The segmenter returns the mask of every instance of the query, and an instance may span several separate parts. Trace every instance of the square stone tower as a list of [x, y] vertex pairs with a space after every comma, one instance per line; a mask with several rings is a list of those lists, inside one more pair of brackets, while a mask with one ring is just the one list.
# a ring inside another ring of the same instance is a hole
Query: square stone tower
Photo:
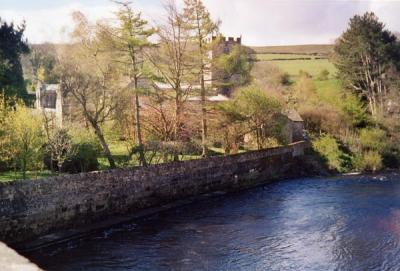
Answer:
[[[212, 40], [214, 43], [213, 48], [210, 53], [213, 60], [225, 54], [227, 55], [231, 53], [235, 46], [242, 46], [242, 38], [240, 37], [236, 38], [232, 37], [227, 38], [223, 36], [213, 36]], [[212, 64], [210, 78], [211, 84], [213, 89], [217, 89], [218, 94], [221, 94], [226, 96], [230, 96], [231, 92], [229, 85], [229, 83], [235, 80], [235, 75], [228, 75], [223, 71], [219, 69]]]

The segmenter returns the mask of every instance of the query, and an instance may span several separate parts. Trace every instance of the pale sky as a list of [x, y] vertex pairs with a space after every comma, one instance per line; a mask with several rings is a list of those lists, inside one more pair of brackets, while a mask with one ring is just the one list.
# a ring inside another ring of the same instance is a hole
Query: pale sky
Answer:
[[[243, 36], [243, 42], [247, 45], [279, 45], [302, 44], [322, 44], [331, 43], [346, 29], [349, 18], [356, 14], [361, 14], [367, 11], [374, 11], [392, 32], [400, 31], [400, 0], [203, 0], [214, 18], [222, 20], [221, 32], [228, 36]], [[77, 10], [81, 11], [92, 20], [111, 17], [115, 6], [111, 1], [105, 0], [0, 0], [0, 17], [4, 20], [18, 23], [25, 19], [27, 25], [26, 36], [31, 43], [53, 42], [60, 43], [68, 40], [68, 30], [71, 26], [71, 13]], [[163, 0], [131, 0], [135, 9], [142, 12], [155, 25], [163, 13]]]

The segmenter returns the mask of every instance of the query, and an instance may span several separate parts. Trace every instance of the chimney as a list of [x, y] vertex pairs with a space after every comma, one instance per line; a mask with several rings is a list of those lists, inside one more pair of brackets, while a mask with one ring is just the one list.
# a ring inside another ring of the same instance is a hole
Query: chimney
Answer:
[[228, 38], [229, 42], [234, 42], [234, 38], [232, 37], [230, 37]]
[[237, 43], [240, 45], [241, 45], [242, 37], [238, 37], [237, 39]]

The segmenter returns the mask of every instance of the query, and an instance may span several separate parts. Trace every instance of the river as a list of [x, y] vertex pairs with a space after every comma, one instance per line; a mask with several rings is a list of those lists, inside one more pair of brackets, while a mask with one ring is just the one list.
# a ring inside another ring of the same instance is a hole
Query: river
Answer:
[[388, 174], [380, 176], [364, 176], [298, 179], [278, 182], [249, 190], [205, 200], [170, 210], [92, 235], [85, 239], [56, 247], [39, 250], [29, 255], [30, 259], [46, 270], [124, 271], [133, 270], [311, 270], [400, 270], [400, 174]]

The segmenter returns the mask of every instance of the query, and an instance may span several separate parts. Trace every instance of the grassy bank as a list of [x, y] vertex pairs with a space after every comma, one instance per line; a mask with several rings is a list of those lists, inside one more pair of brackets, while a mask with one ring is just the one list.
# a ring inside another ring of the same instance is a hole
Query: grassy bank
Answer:
[[[18, 172], [12, 171], [6, 171], [4, 172], [0, 172], [0, 182], [6, 182], [16, 180], [22, 180], [23, 176], [22, 172], [16, 171]], [[26, 179], [38, 179], [45, 178], [57, 175], [57, 173], [52, 172], [48, 170], [45, 170], [41, 171], [28, 171], [26, 174]]]

